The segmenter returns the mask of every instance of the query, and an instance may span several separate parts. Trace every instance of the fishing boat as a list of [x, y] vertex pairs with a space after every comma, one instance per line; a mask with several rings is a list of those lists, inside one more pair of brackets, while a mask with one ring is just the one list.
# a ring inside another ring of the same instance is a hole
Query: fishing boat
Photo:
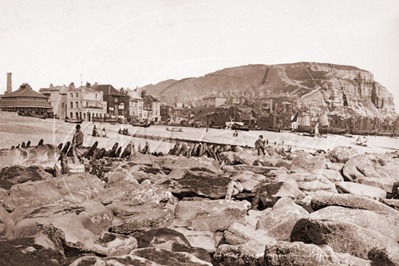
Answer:
[[184, 131], [180, 128], [166, 128], [167, 131], [176, 132], [182, 132]]
[[151, 125], [148, 123], [141, 122], [139, 123], [132, 123], [133, 126], [144, 127], [148, 127]]
[[42, 114], [35, 113], [33, 112], [29, 112], [29, 116], [38, 118], [43, 119], [44, 119], [48, 116], [47, 115], [46, 113]]
[[239, 122], [235, 122], [231, 127], [231, 129], [236, 130], [245, 131], [249, 131], [249, 126], [247, 125], [243, 125], [243, 123]]
[[66, 117], [65, 122], [69, 123], [73, 123], [80, 124], [83, 122], [83, 119], [75, 119], [67, 118]]

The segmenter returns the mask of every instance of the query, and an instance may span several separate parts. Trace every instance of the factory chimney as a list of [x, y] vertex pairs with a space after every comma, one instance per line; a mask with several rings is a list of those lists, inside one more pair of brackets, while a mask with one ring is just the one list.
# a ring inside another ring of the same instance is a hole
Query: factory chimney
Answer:
[[7, 73], [7, 94], [13, 93], [12, 92], [12, 81], [11, 77], [12, 73]]

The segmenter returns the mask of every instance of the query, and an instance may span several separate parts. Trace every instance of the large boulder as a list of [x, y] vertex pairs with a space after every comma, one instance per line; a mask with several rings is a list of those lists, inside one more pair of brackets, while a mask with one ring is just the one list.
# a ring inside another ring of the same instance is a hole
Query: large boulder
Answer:
[[395, 241], [399, 241], [399, 226], [398, 219], [394, 217], [388, 215], [378, 214], [372, 211], [359, 209], [354, 209], [342, 207], [335, 206], [331, 206], [319, 210], [310, 214], [311, 219], [325, 220], [338, 221], [344, 221], [348, 222], [353, 223], [362, 227], [367, 228], [380, 233], [388, 237], [392, 237]]
[[42, 166], [32, 166], [24, 167], [16, 165], [14, 166], [6, 167], [0, 170], [0, 188], [8, 190], [15, 184], [28, 182], [29, 181], [38, 181], [45, 180], [53, 178], [51, 174], [45, 171]]
[[340, 183], [336, 183], [336, 187], [343, 193], [348, 193], [363, 196], [367, 196], [372, 198], [376, 198], [385, 199], [387, 194], [383, 189], [376, 187], [363, 184], [356, 183], [350, 182], [338, 182]]
[[293, 266], [305, 266], [309, 265], [316, 266], [331, 266], [346, 265], [341, 262], [334, 252], [331, 247], [327, 246], [320, 246], [311, 244], [307, 244], [300, 242], [277, 242], [279, 243], [269, 244], [265, 245], [264, 257], [264, 261], [263, 265], [278, 266], [282, 265]]
[[236, 181], [240, 182], [244, 189], [248, 191], [255, 192], [256, 190], [256, 186], [266, 181], [266, 177], [265, 176], [260, 174], [256, 174], [250, 171], [244, 171], [240, 173], [230, 179]]
[[131, 237], [126, 239], [123, 236], [122, 239], [115, 237], [111, 238], [101, 237], [113, 224], [114, 217], [111, 211], [106, 207], [97, 201], [85, 201], [77, 205], [64, 205], [60, 204], [46, 205], [24, 209], [18, 209], [12, 213], [12, 217], [15, 223], [16, 233], [16, 238], [23, 238], [30, 237], [36, 234], [44, 227], [50, 226], [62, 232], [62, 238], [67, 246], [79, 249], [86, 252], [94, 252], [106, 255], [112, 255], [117, 250], [124, 250], [129, 253], [133, 248], [137, 247], [137, 243], [135, 239]]
[[353, 157], [359, 154], [359, 153], [355, 148], [348, 146], [337, 146], [327, 154], [327, 158], [329, 158], [332, 162], [337, 163], [345, 163]]
[[142, 265], [147, 266], [161, 266], [164, 264], [159, 264], [141, 257], [135, 255], [131, 255], [127, 254], [127, 255], [108, 257], [88, 256], [84, 256], [79, 258], [72, 262], [69, 266], [81, 266], [85, 265], [90, 266], [102, 265], [107, 266], [109, 265], [132, 266]]
[[280, 198], [276, 203], [270, 211], [259, 219], [256, 229], [262, 229], [266, 231], [266, 235], [272, 237], [278, 241], [289, 241], [290, 239], [291, 232], [297, 222], [298, 221], [309, 217], [309, 213], [299, 205], [295, 204], [291, 198]]
[[[49, 238], [48, 235], [41, 233], [31, 237], [9, 241], [0, 241], [0, 265], [9, 266], [35, 266], [40, 265], [57, 266], [66, 265], [66, 260], [63, 249], [55, 246], [52, 241], [53, 237]], [[46, 240], [45, 244], [40, 240]]]
[[[305, 243], [310, 243], [318, 245], [329, 245], [335, 252], [344, 253], [348, 253], [354, 256], [364, 259], [369, 259], [369, 252], [376, 248], [381, 248], [389, 250], [390, 252], [398, 254], [399, 250], [399, 245], [395, 240], [376, 231], [371, 229], [362, 227], [351, 222], [335, 220], [305, 219], [300, 222], [295, 229], [296, 231], [295, 238], [291, 241], [301, 241]], [[396, 266], [399, 262], [399, 256], [397, 255], [393, 259]]]
[[261, 207], [259, 208], [273, 207], [276, 202], [281, 198], [290, 198], [294, 200], [299, 199], [305, 197], [305, 194], [301, 191], [299, 189], [297, 184], [292, 182], [278, 181], [274, 181], [276, 182], [267, 183], [260, 185], [256, 193], [256, 195], [253, 201], [252, 207], [255, 208]]
[[17, 165], [28, 167], [34, 165], [40, 165], [47, 169], [53, 170], [55, 165], [58, 160], [61, 153], [57, 146], [49, 144], [34, 146], [24, 148], [20, 148], [9, 150], [0, 150], [0, 169], [6, 167]]
[[10, 214], [1, 206], [0, 207], [0, 240], [10, 240], [15, 239], [15, 224]]
[[180, 201], [175, 210], [175, 216], [174, 225], [177, 227], [189, 227], [195, 230], [208, 230], [214, 232], [218, 230], [225, 230], [235, 221], [245, 223], [245, 216], [250, 205], [247, 201], [236, 202], [238, 201], [218, 200], [205, 200], [201, 201]]
[[167, 227], [172, 225], [173, 219], [173, 210], [154, 203], [149, 203], [140, 205], [130, 206], [126, 204], [119, 202], [115, 202], [106, 206], [108, 207], [112, 212], [119, 220], [120, 222], [112, 225], [112, 231], [117, 233], [128, 234], [132, 233], [136, 231], [153, 229], [163, 227]]
[[234, 165], [236, 163], [235, 158], [235, 153], [231, 151], [227, 151], [229, 152], [221, 152], [219, 155], [220, 160], [225, 162], [226, 165]]
[[310, 172], [317, 169], [326, 169], [326, 166], [329, 161], [329, 160], [323, 157], [315, 156], [306, 153], [302, 153], [292, 160], [291, 169], [293, 171], [297, 171], [304, 170], [308, 172]]
[[[246, 266], [247, 265], [263, 265], [264, 258], [265, 243], [254, 240], [250, 240], [242, 244], [234, 245], [223, 244], [219, 245], [217, 250], [214, 254], [214, 260], [222, 265]], [[269, 243], [275, 243], [275, 241], [270, 241]]]
[[242, 164], [249, 165], [249, 166], [253, 165], [254, 161], [255, 161], [255, 157], [250, 154], [247, 150], [245, 150], [238, 152], [234, 153], [234, 158], [237, 163]]
[[370, 198], [357, 195], [347, 194], [320, 193], [319, 193], [316, 193], [311, 200], [311, 206], [314, 211], [330, 206], [337, 206], [346, 207], [354, 209], [360, 209], [369, 210], [381, 214], [392, 216], [392, 217], [399, 218], [399, 212], [392, 208], [384, 204]]
[[208, 230], [209, 231], [204, 231], [190, 230], [186, 228], [180, 227], [174, 228], [175, 231], [182, 233], [189, 242], [190, 243], [192, 247], [197, 247], [205, 249], [206, 251], [210, 253], [214, 253], [216, 250], [218, 244], [215, 235], [215, 233]]
[[217, 175], [213, 173], [205, 171], [192, 171], [188, 170], [186, 174], [182, 178], [178, 179], [172, 179], [172, 182], [166, 181], [164, 185], [167, 189], [173, 193], [177, 194], [186, 193], [193, 193], [211, 198], [217, 199], [226, 197], [228, 185], [231, 180], [226, 177]]
[[185, 266], [183, 265], [192, 266], [212, 266], [212, 263], [204, 260], [199, 259], [195, 256], [187, 252], [172, 252], [164, 249], [154, 248], [141, 248], [132, 251], [129, 255], [135, 255], [146, 259], [152, 261], [161, 265], [180, 265]]
[[100, 193], [104, 191], [103, 184], [96, 176], [88, 175], [70, 174], [70, 175], [43, 181], [30, 182], [14, 185], [9, 192], [11, 200], [17, 207], [22, 208], [22, 207], [27, 208], [48, 204], [57, 203], [73, 204], [80, 203], [86, 200], [97, 198]]
[[205, 249], [193, 247], [183, 234], [177, 231], [171, 229], [165, 228], [157, 228], [159, 229], [154, 229], [144, 232], [139, 233], [134, 235], [138, 242], [138, 248], [147, 248], [151, 247], [166, 250], [173, 252], [185, 252], [189, 253], [200, 259], [211, 263], [211, 259], [209, 253]]
[[70, 174], [57, 178], [41, 181], [23, 183], [14, 185], [10, 190], [10, 196], [13, 203], [16, 207], [20, 207], [27, 208], [57, 203], [68, 204], [79, 204], [87, 200], [96, 199], [100, 198], [105, 192], [102, 182], [96, 176], [88, 174]]
[[328, 180], [321, 181], [319, 180], [313, 180], [315, 181], [305, 182], [298, 182], [298, 188], [303, 191], [309, 192], [324, 191], [334, 193], [338, 193], [335, 184]]
[[219, 174], [224, 174], [220, 167], [219, 163], [213, 159], [201, 157], [192, 157], [188, 158], [180, 156], [172, 156], [168, 155], [163, 157], [157, 157], [156, 161], [162, 169], [163, 169], [167, 172], [171, 172], [175, 169], [185, 169], [195, 171], [205, 171], [214, 173]]

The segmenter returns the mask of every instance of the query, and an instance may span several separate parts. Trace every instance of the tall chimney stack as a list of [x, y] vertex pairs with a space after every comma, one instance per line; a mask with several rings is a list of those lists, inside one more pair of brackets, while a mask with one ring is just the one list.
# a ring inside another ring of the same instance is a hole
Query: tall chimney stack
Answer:
[[12, 93], [12, 79], [11, 77], [12, 73], [7, 73], [7, 94], [8, 94]]

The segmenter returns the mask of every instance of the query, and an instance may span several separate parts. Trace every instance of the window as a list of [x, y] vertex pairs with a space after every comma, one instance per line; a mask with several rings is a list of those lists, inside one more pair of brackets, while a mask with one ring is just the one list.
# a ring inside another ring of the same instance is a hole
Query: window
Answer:
[[76, 102], [76, 108], [79, 108], [78, 102]]
[[95, 94], [95, 98], [97, 99], [97, 94]]
[[76, 119], [80, 118], [79, 117], [79, 115], [77, 111], [76, 113]]
[[70, 102], [70, 108], [73, 108], [73, 102]]
[[64, 103], [63, 104], [62, 102], [61, 107], [64, 108]]
[[79, 97], [78, 93], [76, 93], [76, 97]]
[[70, 93], [70, 95], [73, 99], [73, 93]]
[[71, 120], [73, 117], [73, 113], [71, 111], [70, 116]]
[[84, 119], [86, 119], [86, 113], [83, 113]]

